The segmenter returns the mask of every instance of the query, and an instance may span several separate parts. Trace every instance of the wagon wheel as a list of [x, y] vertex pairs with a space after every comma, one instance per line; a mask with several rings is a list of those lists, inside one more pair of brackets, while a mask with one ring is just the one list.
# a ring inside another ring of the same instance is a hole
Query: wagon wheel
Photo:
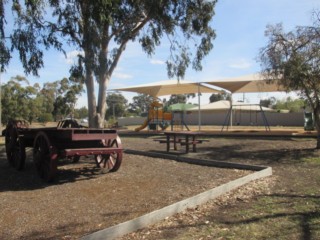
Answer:
[[[118, 170], [121, 164], [122, 160], [122, 152], [118, 152], [116, 151], [109, 154], [103, 154], [95, 155], [95, 160], [98, 167], [106, 169], [110, 172], [114, 172]], [[106, 142], [106, 147], [109, 148], [115, 148], [122, 149], [121, 139], [118, 137], [117, 138], [110, 141], [110, 139], [107, 144]]]
[[10, 165], [15, 168], [15, 169], [20, 170], [24, 169], [25, 165], [26, 154], [25, 147], [23, 140], [19, 135], [18, 131], [16, 127], [12, 125], [8, 125], [6, 129], [5, 138], [5, 142], [7, 159]]
[[57, 169], [57, 154], [55, 150], [55, 148], [51, 143], [46, 133], [42, 131], [40, 131], [36, 136], [34, 141], [33, 148], [33, 159], [36, 169], [38, 173], [41, 178], [48, 182], [52, 181], [56, 173]]

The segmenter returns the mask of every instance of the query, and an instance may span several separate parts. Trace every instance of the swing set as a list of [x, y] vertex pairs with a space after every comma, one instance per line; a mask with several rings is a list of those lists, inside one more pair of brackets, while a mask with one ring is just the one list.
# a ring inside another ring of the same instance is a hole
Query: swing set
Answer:
[[[259, 104], [231, 104], [223, 124], [221, 131], [222, 132], [226, 126], [226, 130], [228, 130], [229, 126], [232, 126], [232, 122], [233, 110], [234, 112], [235, 122], [238, 126], [239, 125], [241, 124], [242, 112], [247, 112], [249, 111], [249, 121], [251, 126], [255, 124], [256, 126], [258, 123], [258, 112], [262, 113], [261, 114], [262, 120], [266, 131], [270, 131], [270, 126], [267, 119], [264, 111], [261, 105]], [[246, 108], [247, 109], [242, 109], [242, 107], [248, 107], [246, 106], [250, 106], [249, 110]], [[252, 107], [256, 107], [253, 110]], [[256, 106], [257, 107], [259, 108], [257, 110]]]

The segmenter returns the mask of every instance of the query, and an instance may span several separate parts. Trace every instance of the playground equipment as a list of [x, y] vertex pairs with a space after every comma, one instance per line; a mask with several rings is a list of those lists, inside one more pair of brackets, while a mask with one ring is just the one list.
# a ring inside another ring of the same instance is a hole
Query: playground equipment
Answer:
[[141, 126], [135, 129], [135, 131], [140, 131], [145, 128], [147, 127], [151, 130], [158, 130], [158, 126], [159, 127], [163, 130], [167, 128], [171, 123], [172, 119], [172, 113], [170, 112], [165, 112], [163, 108], [163, 104], [158, 101], [155, 101], [151, 103], [151, 104], [148, 111], [148, 116], [147, 118]]
[[172, 121], [171, 128], [172, 132], [174, 130], [179, 131], [177, 130], [183, 131], [184, 129], [183, 130], [184, 126], [189, 132], [190, 130], [186, 122], [186, 115], [189, 114], [188, 109], [196, 107], [195, 106], [194, 104], [178, 103], [176, 104], [171, 105], [167, 108], [172, 112]]
[[172, 118], [171, 131], [182, 131], [184, 130], [184, 126], [187, 130], [187, 131], [191, 131], [190, 130], [187, 124], [185, 118], [186, 120], [186, 114], [190, 113], [189, 112], [176, 110], [172, 112], [173, 117]]
[[[249, 111], [250, 123], [251, 124], [253, 124], [254, 121], [256, 125], [258, 121], [257, 118], [258, 111], [261, 115], [261, 117], [266, 131], [270, 131], [270, 126], [268, 122], [267, 118], [261, 105], [259, 104], [231, 104], [226, 116], [225, 120], [222, 127], [221, 132], [223, 131], [226, 126], [227, 131], [232, 120], [232, 118], [233, 110], [237, 110], [239, 115], [237, 120], [236, 118], [235, 120], [237, 125], [240, 125], [241, 119], [241, 115], [242, 109], [241, 107], [249, 106], [250, 107], [249, 110], [245, 110], [248, 111]], [[256, 107], [253, 111], [251, 108], [252, 106], [255, 107]], [[255, 117], [251, 115], [252, 113], [252, 111], [254, 115], [255, 113]], [[237, 116], [236, 111], [235, 113], [235, 119]]]

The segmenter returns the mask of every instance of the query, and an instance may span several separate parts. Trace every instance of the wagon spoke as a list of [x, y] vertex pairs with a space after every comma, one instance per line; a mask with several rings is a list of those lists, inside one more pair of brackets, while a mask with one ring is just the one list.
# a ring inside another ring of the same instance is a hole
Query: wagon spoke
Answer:
[[[114, 151], [109, 154], [97, 155], [95, 156], [95, 160], [98, 167], [103, 168], [109, 171], [110, 172], [114, 172], [118, 170], [121, 164], [122, 158], [122, 151]], [[106, 141], [105, 140], [107, 146], [105, 147], [110, 148], [114, 148], [118, 149], [122, 148], [120, 138], [118, 137], [114, 139], [110, 139]]]
[[118, 139], [115, 139], [111, 142], [110, 147], [118, 147], [117, 140]]
[[97, 166], [97, 167], [101, 167], [102, 157], [103, 159], [102, 155], [95, 155], [95, 159]]
[[116, 154], [112, 153], [114, 154], [110, 154], [108, 162], [108, 169], [113, 169], [116, 163], [117, 159], [117, 158]]

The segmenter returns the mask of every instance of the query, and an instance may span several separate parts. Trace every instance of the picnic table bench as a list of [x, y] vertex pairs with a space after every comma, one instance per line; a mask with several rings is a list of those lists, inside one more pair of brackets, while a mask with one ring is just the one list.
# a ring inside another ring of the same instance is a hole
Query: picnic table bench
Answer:
[[204, 134], [200, 132], [180, 131], [166, 131], [168, 132], [163, 132], [166, 137], [166, 138], [159, 139], [155, 139], [155, 141], [157, 141], [160, 143], [166, 143], [167, 149], [166, 147], [167, 152], [169, 152], [171, 143], [173, 143], [174, 150], [177, 150], [177, 144], [179, 144], [183, 146], [186, 146], [185, 152], [188, 153], [190, 149], [190, 145], [192, 145], [192, 148], [193, 152], [196, 152], [196, 148], [197, 144], [201, 144], [203, 142], [208, 141], [210, 140], [204, 139], [198, 139], [199, 135], [200, 136]]

